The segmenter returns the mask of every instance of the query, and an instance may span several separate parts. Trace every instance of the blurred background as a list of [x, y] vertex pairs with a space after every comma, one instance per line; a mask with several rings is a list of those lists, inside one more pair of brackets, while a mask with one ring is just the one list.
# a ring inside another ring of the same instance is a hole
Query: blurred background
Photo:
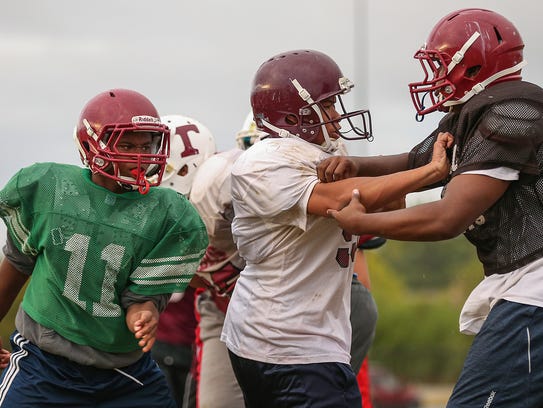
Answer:
[[[542, 3], [525, 0], [510, 2], [490, 0], [413, 0], [406, 2], [375, 0], [276, 0], [272, 1], [242, 0], [223, 2], [216, 0], [160, 0], [153, 2], [138, 0], [98, 0], [84, 4], [70, 0], [18, 1], [3, 5], [0, 17], [0, 95], [2, 151], [0, 182], [2, 187], [19, 168], [35, 162], [54, 161], [79, 164], [79, 158], [72, 140], [72, 132], [82, 106], [94, 95], [109, 88], [131, 88], [149, 96], [161, 114], [180, 114], [191, 116], [205, 124], [214, 134], [220, 151], [234, 146], [234, 138], [249, 111], [249, 94], [253, 74], [265, 59], [282, 51], [305, 48], [316, 49], [329, 54], [356, 85], [351, 97], [344, 98], [349, 106], [371, 108], [375, 141], [348, 143], [351, 154], [374, 155], [406, 152], [431, 131], [441, 117], [440, 113], [431, 114], [421, 123], [416, 122], [407, 84], [422, 79], [420, 66], [413, 56], [437, 21], [450, 11], [467, 7], [489, 8], [501, 13], [517, 26], [526, 44], [525, 53], [528, 65], [523, 71], [526, 80], [543, 85], [543, 50], [537, 18], [543, 10]], [[383, 367], [400, 380], [415, 384], [425, 384], [425, 404], [434, 388], [447, 391], [458, 374], [472, 338], [458, 334], [458, 314], [467, 295], [482, 277], [482, 269], [464, 237], [445, 242], [433, 243], [406, 243], [389, 241], [384, 247], [368, 253], [373, 292], [379, 307], [379, 319], [376, 338], [369, 356], [375, 367]], [[439, 190], [409, 196], [409, 205], [438, 198]], [[13, 328], [11, 313], [0, 325], [0, 334], [5, 342]], [[4, 244], [5, 226], [0, 222], [0, 245]]]

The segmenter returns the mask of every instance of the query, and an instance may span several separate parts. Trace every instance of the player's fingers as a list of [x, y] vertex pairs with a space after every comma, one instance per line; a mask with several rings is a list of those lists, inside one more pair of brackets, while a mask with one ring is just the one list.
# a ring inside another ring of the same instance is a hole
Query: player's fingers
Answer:
[[329, 182], [334, 181], [334, 173], [337, 166], [335, 156], [324, 160], [318, 164], [317, 169], [317, 174], [320, 181], [325, 182]]
[[151, 338], [150, 338], [146, 345], [142, 350], [145, 352], [147, 352], [151, 350], [154, 344], [155, 340], [155, 338], [153, 337]]
[[339, 160], [334, 170], [333, 176], [332, 176], [334, 181], [342, 180], [348, 178], [352, 176], [352, 170], [349, 162], [345, 160]]

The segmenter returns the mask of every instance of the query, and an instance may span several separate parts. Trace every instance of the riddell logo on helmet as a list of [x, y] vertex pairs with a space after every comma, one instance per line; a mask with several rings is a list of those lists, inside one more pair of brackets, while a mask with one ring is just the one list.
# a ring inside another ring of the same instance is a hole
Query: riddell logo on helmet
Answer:
[[136, 116], [132, 117], [132, 123], [136, 124], [139, 123], [160, 123], [160, 119], [155, 117], [143, 115], [141, 116]]

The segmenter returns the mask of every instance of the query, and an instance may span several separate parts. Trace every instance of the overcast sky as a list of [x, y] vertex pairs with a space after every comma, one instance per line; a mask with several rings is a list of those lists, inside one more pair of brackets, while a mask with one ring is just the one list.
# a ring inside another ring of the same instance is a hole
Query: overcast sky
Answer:
[[437, 21], [448, 12], [465, 7], [484, 7], [500, 12], [517, 26], [526, 44], [524, 79], [543, 85], [543, 49], [539, 19], [543, 10], [543, 4], [532, 0], [505, 1], [423, 0], [396, 1], [376, 0], [239, 0], [235, 1], [205, 0], [186, 1], [98, 0], [83, 2], [75, 0], [18, 0], [4, 4], [0, 16], [0, 93], [2, 152], [0, 171], [0, 187], [20, 168], [35, 162], [52, 161], [80, 164], [72, 136], [72, 132], [82, 106], [94, 95], [109, 88], [131, 88], [149, 96], [161, 114], [183, 114], [198, 119], [212, 131], [221, 150], [233, 147], [235, 133], [239, 130], [249, 109], [249, 89], [255, 71], [265, 59], [282, 51], [304, 48], [317, 49], [330, 55], [356, 84], [351, 105], [371, 108], [375, 138], [371, 145], [364, 141], [349, 145], [352, 152], [362, 154], [386, 154], [406, 151], [429, 133], [442, 115], [438, 113], [428, 116], [422, 124], [416, 123], [407, 84], [422, 79], [420, 65], [412, 57]]

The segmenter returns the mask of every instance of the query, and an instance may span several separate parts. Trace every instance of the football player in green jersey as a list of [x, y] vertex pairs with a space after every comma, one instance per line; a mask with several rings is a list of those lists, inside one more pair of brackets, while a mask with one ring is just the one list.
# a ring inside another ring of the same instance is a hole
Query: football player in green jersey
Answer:
[[16, 330], [11, 338], [12, 352], [8, 363], [6, 350], [0, 352], [0, 368], [5, 368], [0, 379], [0, 406], [5, 407], [35, 407], [43, 403], [82, 407], [175, 407], [163, 374], [148, 353], [154, 343], [159, 314], [164, 309], [171, 293], [184, 291], [190, 282], [208, 243], [205, 227], [196, 211], [184, 197], [171, 189], [159, 187], [169, 150], [169, 130], [160, 120], [157, 110], [145, 96], [130, 90], [114, 89], [99, 94], [88, 102], [81, 113], [74, 135], [85, 168], [57, 163], [38, 163], [20, 170], [0, 192], [0, 215], [8, 229], [4, 260], [0, 265], [0, 319], [4, 317], [19, 292], [28, 280], [28, 284], [16, 318]]

